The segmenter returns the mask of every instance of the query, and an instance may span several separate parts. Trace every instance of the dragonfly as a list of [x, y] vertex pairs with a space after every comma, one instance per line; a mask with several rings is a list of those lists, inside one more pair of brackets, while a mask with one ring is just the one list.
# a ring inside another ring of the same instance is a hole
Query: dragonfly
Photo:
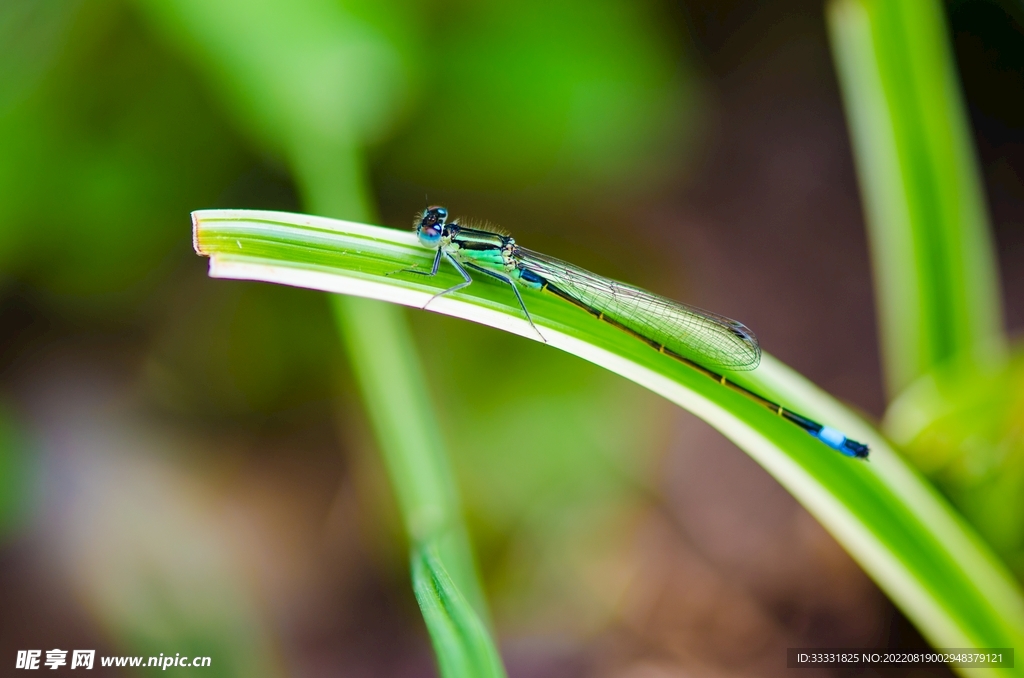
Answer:
[[552, 294], [644, 342], [659, 352], [683, 363], [720, 384], [753, 400], [845, 456], [866, 459], [869, 454], [869, 447], [848, 437], [840, 431], [801, 415], [727, 378], [722, 371], [751, 371], [760, 364], [761, 350], [755, 334], [742, 323], [708, 311], [674, 301], [639, 288], [592, 273], [567, 262], [519, 246], [512, 236], [494, 231], [460, 225], [457, 220], [448, 221], [448, 211], [445, 207], [431, 206], [416, 216], [415, 230], [421, 245], [436, 251], [430, 272], [408, 269], [403, 272], [429, 276], [437, 275], [442, 259], [446, 259], [462, 276], [463, 281], [433, 296], [422, 308], [426, 308], [436, 299], [471, 285], [474, 281], [470, 271], [490, 277], [510, 286], [528, 322], [544, 341], [544, 336], [535, 325], [518, 286]]

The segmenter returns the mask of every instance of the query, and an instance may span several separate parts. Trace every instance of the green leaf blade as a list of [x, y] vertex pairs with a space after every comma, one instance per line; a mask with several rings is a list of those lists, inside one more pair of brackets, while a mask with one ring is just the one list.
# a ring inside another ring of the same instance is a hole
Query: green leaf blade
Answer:
[[847, 114], [860, 186], [865, 206], [879, 309], [884, 366], [890, 395], [897, 394], [936, 365], [968, 355], [982, 365], [998, 363], [1006, 352], [995, 254], [980, 179], [941, 4], [932, 0], [883, 1], [871, 0], [835, 0], [827, 6], [831, 41]]
[[[740, 446], [783, 484], [828, 529], [937, 647], [1024, 647], [1024, 598], [999, 561], [951, 508], [869, 425], [767, 354], [755, 372], [733, 375], [739, 382], [872, 445], [869, 463], [843, 457], [762, 407], [561, 300], [539, 292], [524, 290], [525, 300], [547, 343], [625, 376], [698, 415]], [[195, 213], [197, 250], [211, 257], [211, 276], [289, 284], [378, 299], [421, 308], [433, 295], [462, 280], [446, 266], [433, 278], [390, 273], [409, 267], [429, 268], [433, 253], [417, 245], [412, 233], [300, 215], [277, 213], [214, 210]], [[538, 340], [506, 286], [480, 281], [463, 290], [431, 302], [430, 310], [463, 318]]]
[[462, 594], [445, 568], [436, 543], [428, 542], [422, 546], [414, 549], [411, 560], [414, 592], [430, 634], [443, 678], [505, 678], [505, 672], [498, 653], [483, 622]]

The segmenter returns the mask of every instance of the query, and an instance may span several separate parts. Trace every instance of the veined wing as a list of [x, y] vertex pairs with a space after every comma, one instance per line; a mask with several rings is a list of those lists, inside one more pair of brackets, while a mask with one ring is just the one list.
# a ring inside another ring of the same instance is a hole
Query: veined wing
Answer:
[[739, 371], [752, 370], [759, 365], [761, 354], [758, 342], [752, 331], [743, 324], [720, 315], [673, 301], [638, 288], [594, 274], [563, 261], [517, 246], [515, 254], [522, 267], [539, 275], [583, 305], [602, 313], [607, 317], [681, 355], [709, 368], [716, 367]]

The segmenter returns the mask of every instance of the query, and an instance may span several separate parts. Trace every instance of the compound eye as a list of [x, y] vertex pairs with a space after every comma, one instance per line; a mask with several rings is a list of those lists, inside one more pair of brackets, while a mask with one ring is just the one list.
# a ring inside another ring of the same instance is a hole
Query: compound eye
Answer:
[[443, 225], [447, 219], [448, 213], [446, 208], [438, 206], [431, 206], [426, 211], [424, 215], [424, 223], [430, 224], [439, 223]]
[[418, 238], [426, 245], [434, 245], [439, 242], [441, 235], [441, 229], [437, 226], [432, 225], [428, 226], [424, 226], [418, 229]]

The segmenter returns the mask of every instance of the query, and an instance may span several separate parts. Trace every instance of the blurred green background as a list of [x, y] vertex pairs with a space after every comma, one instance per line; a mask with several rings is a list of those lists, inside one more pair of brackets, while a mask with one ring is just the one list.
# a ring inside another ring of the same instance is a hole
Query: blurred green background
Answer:
[[[862, 209], [820, 2], [434, 1], [0, 0], [0, 602], [0, 656], [28, 648], [97, 649], [98, 654], [199, 654], [213, 656], [212, 676], [433, 675], [434, 659], [408, 580], [406, 546], [390, 489], [324, 295], [302, 290], [211, 280], [190, 247], [188, 212], [209, 206], [303, 210], [319, 167], [331, 164], [339, 202], [401, 229], [428, 203], [503, 226], [529, 247], [745, 321], [771, 352], [876, 419], [886, 408]], [[924, 642], [817, 523], [757, 465], [704, 424], [618, 377], [532, 342], [439, 316], [409, 312], [455, 469], [504, 660], [510, 676], [782, 675], [779, 653], [793, 646], [921, 647]], [[990, 206], [1011, 331], [1024, 321], [1024, 9], [1016, 3], [973, 0], [946, 6]], [[1019, 370], [1007, 370], [968, 393], [932, 426], [901, 440], [1021, 576], [1021, 511]], [[1000, 495], [978, 480], [1008, 458]], [[969, 437], [957, 421], [987, 413], [992, 425]]]

